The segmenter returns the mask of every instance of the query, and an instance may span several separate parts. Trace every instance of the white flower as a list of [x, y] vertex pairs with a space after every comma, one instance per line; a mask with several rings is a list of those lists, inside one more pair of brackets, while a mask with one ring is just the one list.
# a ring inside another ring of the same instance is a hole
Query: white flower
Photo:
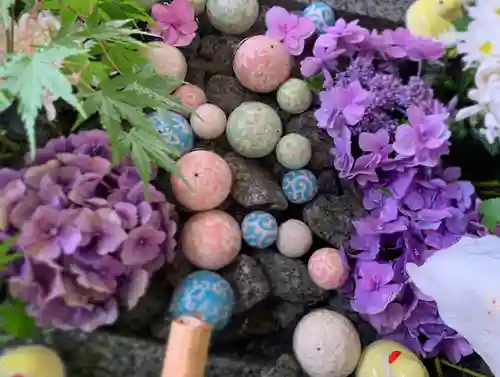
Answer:
[[479, 130], [479, 131], [487, 140], [491, 145], [498, 139], [500, 139], [500, 122], [498, 122], [496, 117], [491, 113], [487, 113], [484, 118], [484, 127]]
[[455, 28], [452, 24], [449, 29], [446, 31], [440, 34], [439, 35], [437, 39], [444, 44], [445, 47], [452, 47], [456, 46], [459, 41], [459, 37]]
[[459, 41], [457, 45], [457, 52], [464, 55], [463, 59], [466, 64], [465, 69], [480, 63], [488, 57], [500, 56], [500, 22], [490, 23], [485, 25], [484, 22], [475, 20], [470, 23], [467, 31], [465, 32], [457, 33]]
[[482, 62], [477, 69], [475, 76], [475, 84], [477, 88], [485, 88], [488, 84], [488, 82], [500, 80], [500, 57], [489, 57]]
[[500, 0], [479, 0], [472, 6], [468, 6], [467, 11], [468, 15], [475, 20], [483, 22], [500, 22]]

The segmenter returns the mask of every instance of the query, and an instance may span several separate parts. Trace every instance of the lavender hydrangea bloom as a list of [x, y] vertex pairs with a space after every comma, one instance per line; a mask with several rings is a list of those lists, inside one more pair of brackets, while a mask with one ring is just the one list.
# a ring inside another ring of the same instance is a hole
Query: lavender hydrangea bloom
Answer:
[[[399, 61], [408, 60], [421, 64], [423, 60], [436, 60], [443, 54], [442, 43], [413, 36], [405, 29], [368, 32], [357, 24], [340, 20], [326, 32], [320, 44], [328, 46], [328, 54], [333, 57], [328, 65], [325, 50], [316, 50], [314, 59], [323, 52], [323, 59], [317, 59], [312, 75], [323, 70], [328, 81], [324, 91], [319, 95], [320, 107], [315, 113], [318, 125], [333, 137], [334, 166], [339, 171], [339, 177], [354, 180], [362, 193], [365, 216], [352, 222], [355, 228], [348, 244], [344, 245], [351, 274], [341, 291], [351, 299], [352, 307], [380, 333], [405, 344], [411, 349], [425, 357], [432, 357], [441, 353], [454, 362], [471, 353], [472, 349], [465, 339], [446, 326], [439, 317], [436, 304], [422, 294], [410, 281], [405, 268], [408, 262], [420, 265], [432, 254], [455, 243], [465, 234], [484, 235], [487, 231], [480, 223], [478, 198], [471, 183], [459, 180], [461, 172], [456, 168], [443, 168], [442, 157], [448, 153], [450, 133], [446, 123], [448, 117], [447, 108], [435, 99], [432, 88], [419, 76], [406, 77], [400, 76]], [[302, 67], [312, 66], [307, 60]]]
[[136, 169], [126, 160], [113, 168], [110, 161], [111, 153], [106, 133], [102, 131], [89, 131], [53, 140], [37, 152], [32, 164], [20, 171], [0, 168], [0, 203], [6, 203], [0, 211], [0, 237], [20, 233], [14, 249], [24, 254], [24, 258], [11, 264], [7, 272], [9, 290], [12, 295], [26, 302], [28, 314], [34, 317], [40, 326], [52, 326], [63, 329], [78, 329], [89, 331], [116, 321], [121, 306], [133, 308], [146, 290], [152, 274], [172, 259], [175, 245], [176, 217], [172, 205], [167, 202], [165, 196], [151, 185], [149, 201], [145, 201], [145, 188]]

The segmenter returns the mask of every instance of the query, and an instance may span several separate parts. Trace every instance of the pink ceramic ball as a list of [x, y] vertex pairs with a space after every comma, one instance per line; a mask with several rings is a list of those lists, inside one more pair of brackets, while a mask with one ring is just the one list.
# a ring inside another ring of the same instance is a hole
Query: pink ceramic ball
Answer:
[[182, 82], [185, 78], [187, 73], [187, 62], [182, 52], [177, 48], [164, 43], [156, 41], [148, 43], [148, 47], [144, 51], [146, 56], [153, 64], [158, 74], [162, 76], [171, 76]]
[[235, 219], [225, 212], [218, 210], [211, 210], [211, 211], [200, 213], [193, 216], [187, 221], [181, 235], [181, 241], [182, 249], [187, 259], [196, 266], [203, 269], [216, 270], [226, 266], [237, 256], [241, 248], [242, 242], [240, 226]]
[[[177, 163], [179, 170], [178, 175], [171, 175], [171, 183], [172, 191], [177, 200], [186, 208], [193, 211], [204, 211], [212, 209], [220, 205], [228, 196], [230, 192], [232, 184], [232, 174], [229, 166], [226, 161], [214, 152], [202, 150], [197, 150], [188, 153], [181, 157]], [[189, 186], [183, 181], [182, 176], [189, 185]]]
[[227, 119], [226, 115], [222, 109], [212, 104], [204, 104], [197, 108], [195, 112], [191, 114], [190, 122], [193, 132], [199, 137], [203, 139], [215, 139], [224, 133], [226, 127]]
[[202, 89], [197, 86], [190, 84], [185, 84], [180, 87], [174, 92], [174, 96], [180, 99], [183, 105], [190, 108], [194, 110], [207, 101], [206, 95]]
[[243, 86], [255, 92], [262, 93], [267, 93], [276, 89], [290, 76], [292, 65], [292, 59], [285, 46], [281, 43], [263, 35], [258, 35], [247, 39], [241, 45], [236, 52], [233, 62], [233, 69], [237, 78]]
[[321, 288], [328, 290], [336, 289], [342, 286], [345, 282], [348, 276], [347, 268], [344, 265], [338, 250], [331, 248], [322, 248], [314, 252], [310, 258], [308, 264], [308, 270], [312, 281]]

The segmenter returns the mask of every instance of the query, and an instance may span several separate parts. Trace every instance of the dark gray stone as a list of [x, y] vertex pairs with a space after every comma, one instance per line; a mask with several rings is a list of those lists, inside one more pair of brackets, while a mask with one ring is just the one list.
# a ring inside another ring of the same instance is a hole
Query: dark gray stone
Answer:
[[365, 0], [366, 8], [368, 16], [376, 18], [383, 18], [391, 21], [398, 22], [402, 22], [405, 18], [405, 13], [407, 9], [411, 4], [415, 0], [401, 0], [397, 1], [391, 0]]
[[292, 355], [285, 354], [280, 356], [276, 362], [276, 365], [269, 370], [262, 372], [261, 377], [297, 377], [301, 375], [301, 369], [298, 363]]
[[281, 187], [273, 178], [271, 174], [255, 163], [237, 155], [238, 154], [232, 152], [225, 154], [224, 159], [228, 162], [233, 174], [234, 183], [232, 188], [231, 195], [237, 203], [247, 208], [254, 209], [262, 209], [285, 210], [288, 206], [288, 202], [282, 191]]
[[241, 253], [232, 264], [227, 267], [222, 271], [222, 276], [227, 279], [235, 291], [236, 299], [234, 313], [240, 313], [249, 309], [266, 298], [270, 292], [270, 284], [261, 267], [254, 259], [249, 256]]
[[312, 169], [319, 170], [333, 166], [333, 159], [331, 154], [331, 150], [333, 143], [332, 138], [325, 132], [317, 127], [317, 123], [313, 111], [309, 111], [294, 117], [285, 125], [285, 133], [297, 133], [309, 139], [313, 147], [311, 159], [309, 165]]
[[237, 47], [241, 41], [241, 38], [233, 36], [210, 34], [201, 38], [196, 55], [189, 59], [189, 65], [196, 69], [200, 69], [207, 72], [213, 73], [232, 74], [232, 60]]
[[306, 309], [305, 305], [284, 301], [282, 301], [276, 305], [273, 311], [273, 315], [281, 327], [285, 328], [289, 326], [300, 319], [301, 316], [305, 313]]
[[[165, 344], [98, 332], [90, 334], [75, 332], [48, 331], [45, 335], [45, 343], [56, 349], [61, 355], [67, 366], [67, 375], [73, 377], [159, 377], [161, 373], [165, 350]], [[206, 377], [258, 377], [268, 365], [261, 360], [253, 360], [243, 357], [210, 357], [206, 370]]]
[[228, 116], [235, 108], [245, 101], [257, 100], [257, 95], [251, 93], [242, 87], [241, 85], [235, 77], [226, 75], [221, 75], [217, 74], [210, 78], [205, 87], [205, 91], [208, 101], [218, 106], [225, 111]]
[[288, 258], [271, 249], [255, 250], [252, 255], [261, 263], [271, 283], [271, 291], [272, 295], [293, 303], [309, 305], [308, 306], [316, 304], [324, 300], [328, 296], [328, 292], [315, 285], [310, 278], [307, 267], [302, 261]]
[[318, 189], [319, 194], [332, 194], [339, 195], [339, 188], [337, 182], [337, 174], [335, 169], [325, 169], [317, 174], [318, 185], [319, 191]]
[[349, 234], [353, 228], [352, 221], [357, 219], [363, 215], [363, 208], [359, 198], [353, 194], [347, 194], [339, 196], [327, 194], [325, 195], [320, 195], [304, 207], [303, 212], [303, 220], [317, 236], [329, 243], [337, 249], [348, 240]]

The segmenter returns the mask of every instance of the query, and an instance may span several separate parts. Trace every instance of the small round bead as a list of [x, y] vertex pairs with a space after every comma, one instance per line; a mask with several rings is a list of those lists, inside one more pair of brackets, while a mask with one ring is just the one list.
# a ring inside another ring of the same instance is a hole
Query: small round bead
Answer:
[[312, 154], [312, 150], [310, 140], [301, 135], [294, 133], [290, 133], [281, 138], [276, 147], [276, 154], [278, 162], [285, 167], [289, 169], [300, 169], [306, 166], [310, 161]]
[[247, 244], [253, 247], [263, 249], [270, 247], [277, 239], [278, 235], [278, 225], [276, 219], [269, 213], [262, 211], [254, 211], [247, 215], [246, 215], [242, 223], [242, 228], [243, 238]]
[[280, 86], [277, 92], [277, 102], [281, 109], [291, 114], [300, 114], [306, 111], [311, 105], [313, 98], [312, 93], [305, 81], [294, 78], [289, 79]]
[[283, 223], [279, 227], [278, 234], [277, 247], [280, 253], [289, 258], [298, 258], [306, 254], [309, 250], [313, 242], [312, 233], [308, 226], [301, 221], [294, 219], [290, 219]]
[[342, 260], [339, 251], [333, 248], [324, 248], [317, 250], [313, 253], [308, 262], [308, 271], [312, 281], [318, 286], [326, 290], [331, 290], [339, 288], [344, 284], [348, 277], [348, 271]]
[[174, 96], [180, 99], [183, 105], [193, 110], [194, 110], [203, 104], [206, 103], [207, 99], [205, 94], [203, 90], [197, 86], [190, 84], [185, 84], [180, 87], [174, 92]]
[[195, 112], [191, 114], [190, 121], [193, 132], [202, 139], [214, 139], [223, 134], [226, 127], [227, 118], [223, 110], [212, 104], [204, 104], [197, 108]]
[[309, 5], [303, 12], [303, 16], [312, 20], [316, 27], [317, 32], [321, 34], [325, 32], [325, 27], [332, 26], [335, 24], [335, 13], [331, 7], [323, 2], [316, 1]]
[[318, 192], [318, 183], [314, 174], [310, 171], [306, 169], [299, 170], [294, 170], [285, 174], [282, 180], [282, 189], [289, 201], [296, 204], [302, 204], [311, 201]]
[[152, 120], [155, 127], [168, 145], [178, 150], [178, 152], [182, 154], [188, 152], [194, 148], [194, 135], [190, 125], [186, 119], [181, 115], [171, 111], [157, 111], [148, 116]]

